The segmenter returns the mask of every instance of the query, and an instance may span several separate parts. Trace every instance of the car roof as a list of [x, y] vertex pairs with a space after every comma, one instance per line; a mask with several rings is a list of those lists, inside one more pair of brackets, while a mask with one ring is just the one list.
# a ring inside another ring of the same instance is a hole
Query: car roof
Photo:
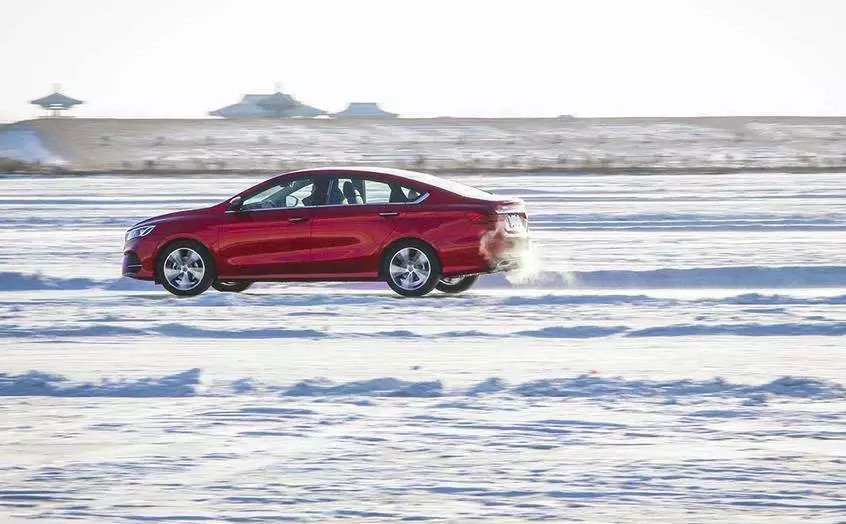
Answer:
[[318, 173], [338, 172], [342, 171], [360, 173], [382, 174], [412, 181], [465, 197], [486, 200], [500, 200], [496, 196], [474, 187], [448, 179], [425, 173], [395, 168], [360, 166], [339, 166], [337, 167], [329, 167], [311, 168], [285, 173], [287, 175], [313, 172]]
[[313, 172], [335, 172], [340, 171], [366, 173], [381, 174], [390, 175], [413, 180], [424, 179], [431, 176], [427, 174], [403, 169], [372, 166], [333, 166], [331, 167], [326, 167], [310, 168], [284, 173], [286, 175]]

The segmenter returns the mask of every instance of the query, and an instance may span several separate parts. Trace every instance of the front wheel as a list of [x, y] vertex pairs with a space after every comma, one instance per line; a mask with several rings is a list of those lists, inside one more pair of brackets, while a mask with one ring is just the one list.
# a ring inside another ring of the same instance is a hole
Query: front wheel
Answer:
[[468, 276], [446, 277], [441, 278], [436, 285], [437, 290], [447, 293], [459, 293], [465, 291], [474, 285], [478, 278], [478, 275], [466, 275]]
[[193, 296], [198, 295], [208, 289], [214, 278], [214, 265], [210, 254], [201, 244], [191, 241], [179, 241], [169, 245], [162, 253], [158, 260], [157, 271], [163, 287], [173, 294], [179, 296]]
[[436, 255], [432, 248], [422, 242], [410, 240], [393, 245], [385, 254], [382, 271], [391, 289], [402, 296], [422, 296], [433, 290], [440, 277], [440, 264]]
[[254, 283], [249, 281], [215, 281], [210, 285], [216, 290], [222, 292], [240, 292], [244, 291], [250, 287]]

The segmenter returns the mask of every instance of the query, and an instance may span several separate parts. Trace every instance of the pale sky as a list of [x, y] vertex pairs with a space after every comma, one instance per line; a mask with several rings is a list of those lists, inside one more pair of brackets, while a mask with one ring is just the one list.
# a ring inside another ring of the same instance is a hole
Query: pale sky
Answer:
[[764, 114], [846, 115], [846, 0], [734, 0], [432, 1], [357, 1], [79, 0], [0, 0], [0, 123], [32, 117], [42, 111], [26, 102], [50, 93], [53, 83], [61, 83], [64, 93], [87, 102], [72, 114], [95, 117], [204, 117], [209, 111], [238, 101], [243, 93], [272, 92], [275, 82], [303, 102], [329, 111], [339, 111], [350, 101], [378, 101], [385, 109], [409, 116], [553, 116], [566, 113], [582, 116], [654, 116]]

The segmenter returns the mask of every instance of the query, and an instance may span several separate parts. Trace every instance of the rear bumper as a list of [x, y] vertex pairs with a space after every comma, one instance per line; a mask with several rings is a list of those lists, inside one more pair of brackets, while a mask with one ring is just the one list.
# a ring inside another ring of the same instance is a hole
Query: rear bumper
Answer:
[[442, 275], [447, 277], [498, 272], [513, 271], [523, 266], [531, 249], [531, 240], [527, 233], [514, 234], [506, 232], [499, 228], [481, 233], [477, 236], [462, 238], [455, 249], [444, 249], [440, 245], [438, 250], [442, 265]]
[[499, 234], [494, 237], [489, 239], [486, 246], [484, 244], [483, 251], [489, 263], [489, 272], [495, 272], [512, 271], [520, 268], [524, 263], [526, 256], [531, 249], [531, 241], [529, 235], [515, 235]]
[[517, 270], [522, 266], [522, 262], [520, 258], [514, 258], [510, 259], [502, 259], [494, 261], [491, 265], [489, 272], [493, 273], [496, 272], [505, 272]]

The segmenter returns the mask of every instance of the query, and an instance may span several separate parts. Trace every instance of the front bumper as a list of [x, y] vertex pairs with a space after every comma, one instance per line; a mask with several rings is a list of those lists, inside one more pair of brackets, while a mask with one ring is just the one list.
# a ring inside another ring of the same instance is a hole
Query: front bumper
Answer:
[[130, 250], [124, 252], [122, 268], [122, 274], [125, 276], [134, 276], [141, 270], [143, 265], [140, 258], [135, 251]]
[[143, 280], [154, 280], [154, 271], [156, 247], [156, 242], [145, 237], [130, 240], [125, 243], [123, 254], [122, 275], [128, 277]]

